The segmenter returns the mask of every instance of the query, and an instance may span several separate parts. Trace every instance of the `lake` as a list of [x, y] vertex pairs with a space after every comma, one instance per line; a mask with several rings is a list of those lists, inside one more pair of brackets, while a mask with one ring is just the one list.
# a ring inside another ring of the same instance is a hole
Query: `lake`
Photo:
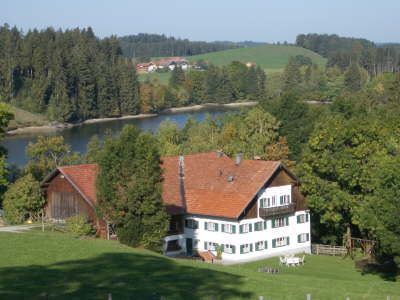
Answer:
[[27, 162], [27, 158], [25, 154], [25, 149], [29, 142], [35, 142], [39, 135], [62, 135], [66, 143], [70, 144], [72, 150], [81, 153], [85, 153], [87, 143], [93, 135], [98, 135], [101, 140], [104, 136], [105, 132], [109, 130], [116, 132], [120, 131], [124, 125], [132, 124], [146, 131], [156, 131], [160, 124], [162, 122], [168, 119], [176, 123], [180, 127], [184, 126], [185, 122], [190, 116], [200, 121], [203, 120], [209, 113], [213, 118], [228, 111], [232, 111], [234, 108], [208, 108], [205, 110], [190, 112], [184, 112], [169, 114], [163, 114], [153, 117], [138, 119], [129, 119], [115, 120], [98, 123], [85, 124], [83, 125], [55, 132], [47, 133], [35, 133], [23, 135], [16, 135], [5, 138], [1, 143], [8, 151], [8, 155], [7, 162], [10, 164], [15, 164], [19, 166], [24, 166]]

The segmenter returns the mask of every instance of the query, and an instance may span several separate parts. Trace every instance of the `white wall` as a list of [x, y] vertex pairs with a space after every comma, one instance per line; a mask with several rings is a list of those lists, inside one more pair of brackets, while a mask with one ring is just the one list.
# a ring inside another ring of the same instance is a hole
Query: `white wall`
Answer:
[[[186, 238], [191, 238], [194, 240], [199, 240], [197, 249], [204, 252], [204, 242], [213, 242], [219, 244], [224, 244], [233, 245], [237, 248], [235, 254], [222, 253], [223, 260], [242, 261], [289, 253], [304, 252], [310, 253], [311, 249], [311, 241], [303, 243], [298, 243], [298, 234], [307, 233], [310, 235], [310, 220], [305, 223], [297, 224], [297, 215], [309, 213], [305, 211], [299, 211], [287, 216], [289, 217], [289, 226], [272, 228], [272, 218], [265, 220], [259, 217], [240, 221], [228, 219], [195, 215], [187, 215], [185, 219], [193, 219], [199, 222], [199, 229], [184, 228], [184, 233], [178, 236], [172, 236], [165, 238], [169, 240], [181, 239], [179, 242], [182, 248], [182, 252], [186, 252]], [[260, 191], [259, 198], [275, 195], [279, 202], [279, 196], [284, 195], [291, 194], [291, 185], [269, 188]], [[272, 248], [272, 240], [280, 237], [289, 237], [290, 242], [288, 246]], [[227, 224], [236, 225], [236, 234], [222, 232], [221, 224]], [[218, 223], [218, 232], [205, 230], [204, 222], [213, 222]], [[253, 243], [253, 251], [245, 254], [240, 254], [240, 245]], [[255, 251], [255, 243], [259, 241], [268, 241], [268, 248], [260, 251]], [[240, 233], [239, 226], [248, 223], [252, 223], [252, 232], [244, 233]], [[259, 231], [255, 231], [254, 223], [267, 221], [266, 229]], [[217, 251], [213, 251], [215, 255]]]

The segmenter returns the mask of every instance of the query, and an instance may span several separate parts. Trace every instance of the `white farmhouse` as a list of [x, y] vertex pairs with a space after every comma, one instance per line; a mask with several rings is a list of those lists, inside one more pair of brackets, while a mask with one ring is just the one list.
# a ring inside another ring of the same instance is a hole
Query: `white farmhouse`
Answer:
[[[196, 253], [205, 256], [215, 256], [218, 248], [222, 250], [222, 259], [228, 262], [252, 260], [289, 253], [310, 252], [310, 217], [303, 198], [299, 191], [299, 184], [297, 179], [281, 162], [256, 160], [242, 160], [240, 156], [233, 160], [221, 152], [211, 152], [183, 156], [165, 157], [161, 159], [164, 172], [163, 191], [162, 195], [165, 207], [170, 216], [170, 227], [168, 235], [164, 239], [164, 251], [166, 255], [192, 255]], [[94, 164], [58, 167], [46, 177], [41, 184], [47, 200], [46, 215], [49, 219], [62, 220], [77, 214], [85, 214], [96, 228], [97, 235], [105, 238], [110, 237], [110, 231], [106, 221], [101, 219], [97, 214], [95, 208], [97, 200], [96, 189], [96, 179], [98, 167]]]
[[305, 207], [304, 199], [300, 193], [298, 180], [282, 163], [274, 161], [244, 160], [239, 156], [234, 160], [219, 152], [212, 152], [176, 157], [163, 157], [164, 174], [163, 197], [167, 210], [171, 216], [170, 234], [165, 238], [164, 249], [165, 255], [191, 254], [196, 251], [201, 253], [208, 252], [215, 255], [219, 246], [222, 251], [222, 259], [226, 261], [243, 261], [252, 260], [289, 253], [311, 252], [310, 235], [310, 221], [309, 212]]

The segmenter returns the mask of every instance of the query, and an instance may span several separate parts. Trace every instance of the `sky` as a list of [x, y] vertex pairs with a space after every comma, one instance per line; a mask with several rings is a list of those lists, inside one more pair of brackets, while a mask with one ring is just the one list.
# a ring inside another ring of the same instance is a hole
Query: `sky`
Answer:
[[208, 41], [221, 40], [239, 41], [248, 40], [267, 42], [287, 41], [294, 42], [297, 35], [301, 33], [334, 33], [344, 36], [366, 38], [375, 42], [400, 42], [400, 0], [239, 0], [114, 0], [0, 0], [0, 24], [7, 23], [25, 31], [34, 28], [42, 29], [51, 26], [57, 29], [62, 29], [91, 26], [98, 37], [104, 37], [114, 34], [118, 36], [141, 33], [162, 33], [168, 36]]

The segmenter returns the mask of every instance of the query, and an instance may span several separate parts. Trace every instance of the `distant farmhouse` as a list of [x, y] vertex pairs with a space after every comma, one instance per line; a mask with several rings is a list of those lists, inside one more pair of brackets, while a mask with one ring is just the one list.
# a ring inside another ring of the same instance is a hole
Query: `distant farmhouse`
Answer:
[[136, 65], [136, 71], [140, 74], [146, 73], [150, 73], [159, 70], [166, 70], [171, 71], [175, 69], [177, 67], [181, 67], [183, 71], [184, 70], [187, 70], [190, 66], [188, 62], [185, 58], [179, 57], [169, 57], [165, 58], [162, 58], [158, 60], [151, 61], [147, 63], [140, 63]]
[[[163, 250], [166, 255], [177, 255], [198, 253], [215, 257], [218, 249], [222, 252], [222, 258], [226, 261], [239, 261], [252, 260], [289, 253], [310, 252], [310, 217], [303, 197], [300, 192], [298, 179], [279, 161], [243, 160], [240, 155], [233, 160], [221, 152], [211, 152], [182, 156], [162, 157], [162, 167], [164, 171], [163, 191], [162, 195], [166, 210], [171, 218], [169, 232], [165, 238]], [[55, 220], [62, 220], [75, 214], [86, 214], [97, 228], [99, 236], [107, 237], [108, 233], [107, 222], [97, 217], [94, 208], [96, 204], [96, 181], [97, 166], [93, 164], [60, 167], [49, 174], [42, 184], [47, 198], [46, 216]]]

